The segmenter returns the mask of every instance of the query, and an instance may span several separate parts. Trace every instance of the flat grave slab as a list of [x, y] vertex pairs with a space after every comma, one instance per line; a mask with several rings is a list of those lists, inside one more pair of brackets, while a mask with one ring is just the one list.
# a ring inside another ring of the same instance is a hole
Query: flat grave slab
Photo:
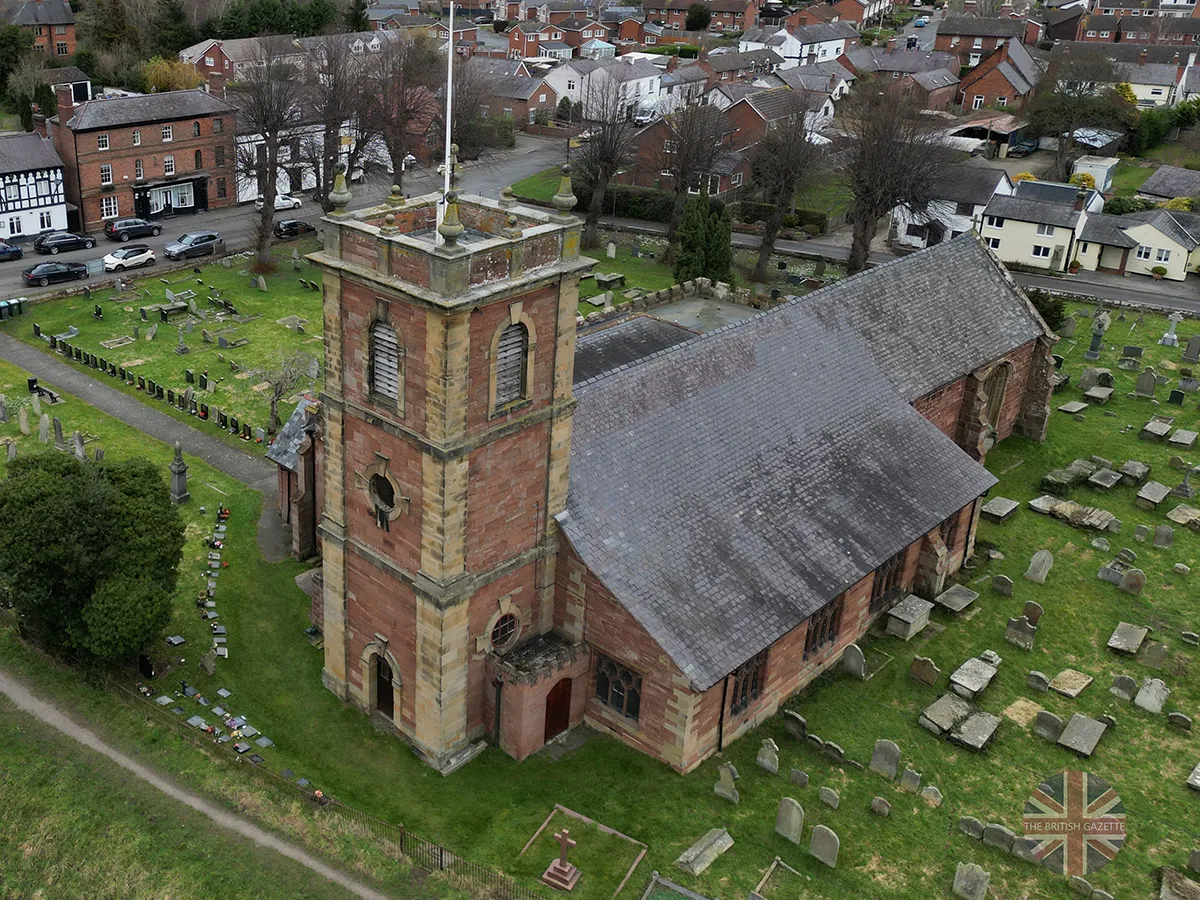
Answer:
[[1120, 467], [1119, 471], [1128, 484], [1137, 484], [1144, 480], [1149, 474], [1151, 470], [1150, 466], [1137, 460], [1128, 460]]
[[1147, 628], [1121, 621], [1110, 637], [1107, 644], [1108, 648], [1116, 652], [1128, 654], [1136, 654], [1149, 632]]
[[1013, 514], [1020, 506], [1019, 502], [1008, 498], [996, 496], [990, 499], [981, 509], [981, 516], [993, 522], [1003, 522]]
[[1138, 655], [1138, 662], [1158, 671], [1163, 668], [1169, 656], [1169, 647], [1164, 642], [1150, 641], [1143, 646], [1141, 651]]
[[929, 621], [929, 614], [933, 608], [933, 604], [914, 595], [910, 595], [889, 610], [886, 631], [907, 641], [924, 629]]
[[163, 706], [169, 706], [172, 702], [172, 698], [166, 695], [160, 695], [155, 701], [158, 705]]
[[1173, 426], [1173, 420], [1168, 421], [1156, 418], [1147, 423], [1141, 430], [1139, 434], [1139, 439], [1157, 442], [1162, 442], [1170, 432]]
[[997, 673], [997, 668], [978, 658], [972, 658], [963, 663], [950, 677], [950, 688], [956, 694], [969, 700], [977, 697], [990, 683]]
[[1109, 490], [1117, 485], [1121, 482], [1122, 478], [1121, 474], [1110, 469], [1100, 469], [1088, 478], [1088, 483], [1093, 486], [1102, 490]]
[[966, 701], [952, 693], [946, 693], [923, 711], [919, 719], [919, 724], [928, 730], [939, 735], [951, 730], [961, 721], [967, 718], [971, 712], [971, 707]]
[[1096, 405], [1105, 405], [1114, 393], [1114, 388], [1110, 387], [1103, 387], [1098, 385], [1086, 391], [1084, 395], [1085, 399], [1090, 403]]
[[1159, 506], [1167, 497], [1170, 493], [1171, 488], [1157, 481], [1147, 481], [1140, 489], [1136, 498], [1136, 504], [1143, 509], [1153, 510]]
[[254, 742], [260, 747], [265, 749], [274, 746], [274, 742], [269, 738], [265, 736], [261, 736]]
[[1078, 697], [1086, 687], [1090, 685], [1094, 679], [1090, 676], [1073, 669], [1066, 669], [1059, 673], [1049, 684], [1050, 689], [1064, 696], [1071, 698]]
[[224, 699], [231, 696], [231, 692], [226, 689], [222, 688], [223, 689], [218, 689], [217, 694]]
[[1057, 407], [1058, 411], [1070, 414], [1076, 414], [1088, 409], [1088, 403], [1081, 401], [1071, 401]]
[[1169, 438], [1168, 443], [1173, 446], [1189, 449], [1194, 446], [1200, 434], [1199, 432], [1182, 429], [1177, 429], [1173, 435]]
[[675, 865], [694, 875], [698, 875], [702, 873], [721, 855], [734, 845], [734, 841], [725, 828], [714, 828], [709, 831], [698, 841], [682, 853], [679, 858], [675, 861]]
[[1167, 519], [1176, 524], [1195, 529], [1200, 527], [1200, 510], [1185, 504], [1180, 504], [1167, 513]]
[[204, 719], [197, 715], [195, 715], [186, 720], [188, 721], [185, 723], [192, 727], [199, 727], [206, 724]]
[[960, 613], [972, 604], [979, 597], [978, 593], [962, 585], [955, 585], [934, 598], [934, 603], [955, 613]]
[[1058, 498], [1049, 494], [1044, 494], [1028, 502], [1029, 507], [1035, 512], [1045, 515], [1049, 515], [1062, 501]]
[[1001, 717], [985, 712], [975, 712], [959, 725], [951, 734], [949, 739], [953, 742], [978, 752], [984, 750], [996, 732], [1001, 722]]
[[1188, 778], [1186, 784], [1191, 788], [1200, 792], [1200, 763], [1198, 763]]
[[1107, 728], [1105, 723], [1077, 713], [1072, 716], [1056, 743], [1085, 757], [1091, 756]]

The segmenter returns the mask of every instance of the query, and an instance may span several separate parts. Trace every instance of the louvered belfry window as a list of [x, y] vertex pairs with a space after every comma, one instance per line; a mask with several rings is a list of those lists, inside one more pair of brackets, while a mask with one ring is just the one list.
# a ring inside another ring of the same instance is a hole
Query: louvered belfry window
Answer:
[[528, 350], [528, 331], [522, 323], [512, 323], [501, 332], [496, 361], [496, 405], [501, 406], [519, 400], [525, 396], [526, 359]]
[[399, 373], [403, 352], [399, 344], [395, 330], [384, 321], [378, 321], [371, 328], [371, 392], [395, 400], [399, 398]]

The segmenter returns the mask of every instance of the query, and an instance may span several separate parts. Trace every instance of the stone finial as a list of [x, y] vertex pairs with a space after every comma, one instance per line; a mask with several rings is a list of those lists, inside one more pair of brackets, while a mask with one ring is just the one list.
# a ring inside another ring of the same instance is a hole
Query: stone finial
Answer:
[[348, 187], [346, 175], [346, 166], [344, 162], [339, 162], [335, 169], [334, 185], [328, 197], [334, 206], [332, 215], [341, 216], [347, 215], [347, 209], [353, 197]]
[[[442, 223], [438, 227], [438, 232], [443, 238], [448, 247], [454, 247], [458, 238], [465, 230], [459, 219], [458, 208], [458, 195], [456, 191], [451, 190], [446, 196], [447, 203]], [[454, 148], [452, 144], [452, 152]]]
[[399, 230], [395, 224], [395, 214], [389, 213], [384, 216], [384, 223], [381, 229], [381, 233], [387, 234], [391, 234], [395, 233]]
[[552, 199], [553, 206], [562, 214], [566, 215], [577, 205], [577, 199], [573, 194], [571, 178], [572, 167], [568, 164], [564, 164], [561, 169], [562, 173], [558, 190]]
[[510, 185], [502, 188], [500, 194], [499, 204], [501, 208], [508, 209], [518, 204], [511, 185]]
[[385, 202], [389, 207], [396, 208], [403, 207], [407, 203], [399, 185], [393, 184], [391, 187], [391, 192]]
[[523, 230], [520, 226], [518, 217], [513, 214], [509, 214], [506, 220], [506, 225], [501, 231], [502, 237], [513, 239], [519, 238], [523, 235]]

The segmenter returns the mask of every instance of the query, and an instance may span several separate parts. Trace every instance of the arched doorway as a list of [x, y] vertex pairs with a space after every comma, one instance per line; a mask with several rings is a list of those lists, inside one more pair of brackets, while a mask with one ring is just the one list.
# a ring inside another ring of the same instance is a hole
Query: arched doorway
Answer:
[[568, 677], [560, 680], [551, 688], [546, 698], [544, 740], [547, 742], [568, 729], [570, 722], [570, 714], [572, 679]]
[[390, 666], [385, 658], [381, 655], [376, 657], [376, 671], [375, 688], [376, 710], [389, 719], [393, 719], [394, 713], [393, 674]]

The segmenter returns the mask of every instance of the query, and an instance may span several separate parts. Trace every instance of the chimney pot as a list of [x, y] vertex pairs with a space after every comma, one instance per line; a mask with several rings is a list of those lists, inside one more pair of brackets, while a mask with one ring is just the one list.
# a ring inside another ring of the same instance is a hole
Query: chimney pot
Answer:
[[1076, 194], [1074, 208], [1077, 211], [1083, 211], [1087, 200], [1088, 195], [1086, 189], [1080, 188]]
[[1139, 67], [1144, 67], [1147, 62], [1147, 52], [1145, 48], [1142, 48], [1139, 52], [1138, 59], [1138, 63]]

